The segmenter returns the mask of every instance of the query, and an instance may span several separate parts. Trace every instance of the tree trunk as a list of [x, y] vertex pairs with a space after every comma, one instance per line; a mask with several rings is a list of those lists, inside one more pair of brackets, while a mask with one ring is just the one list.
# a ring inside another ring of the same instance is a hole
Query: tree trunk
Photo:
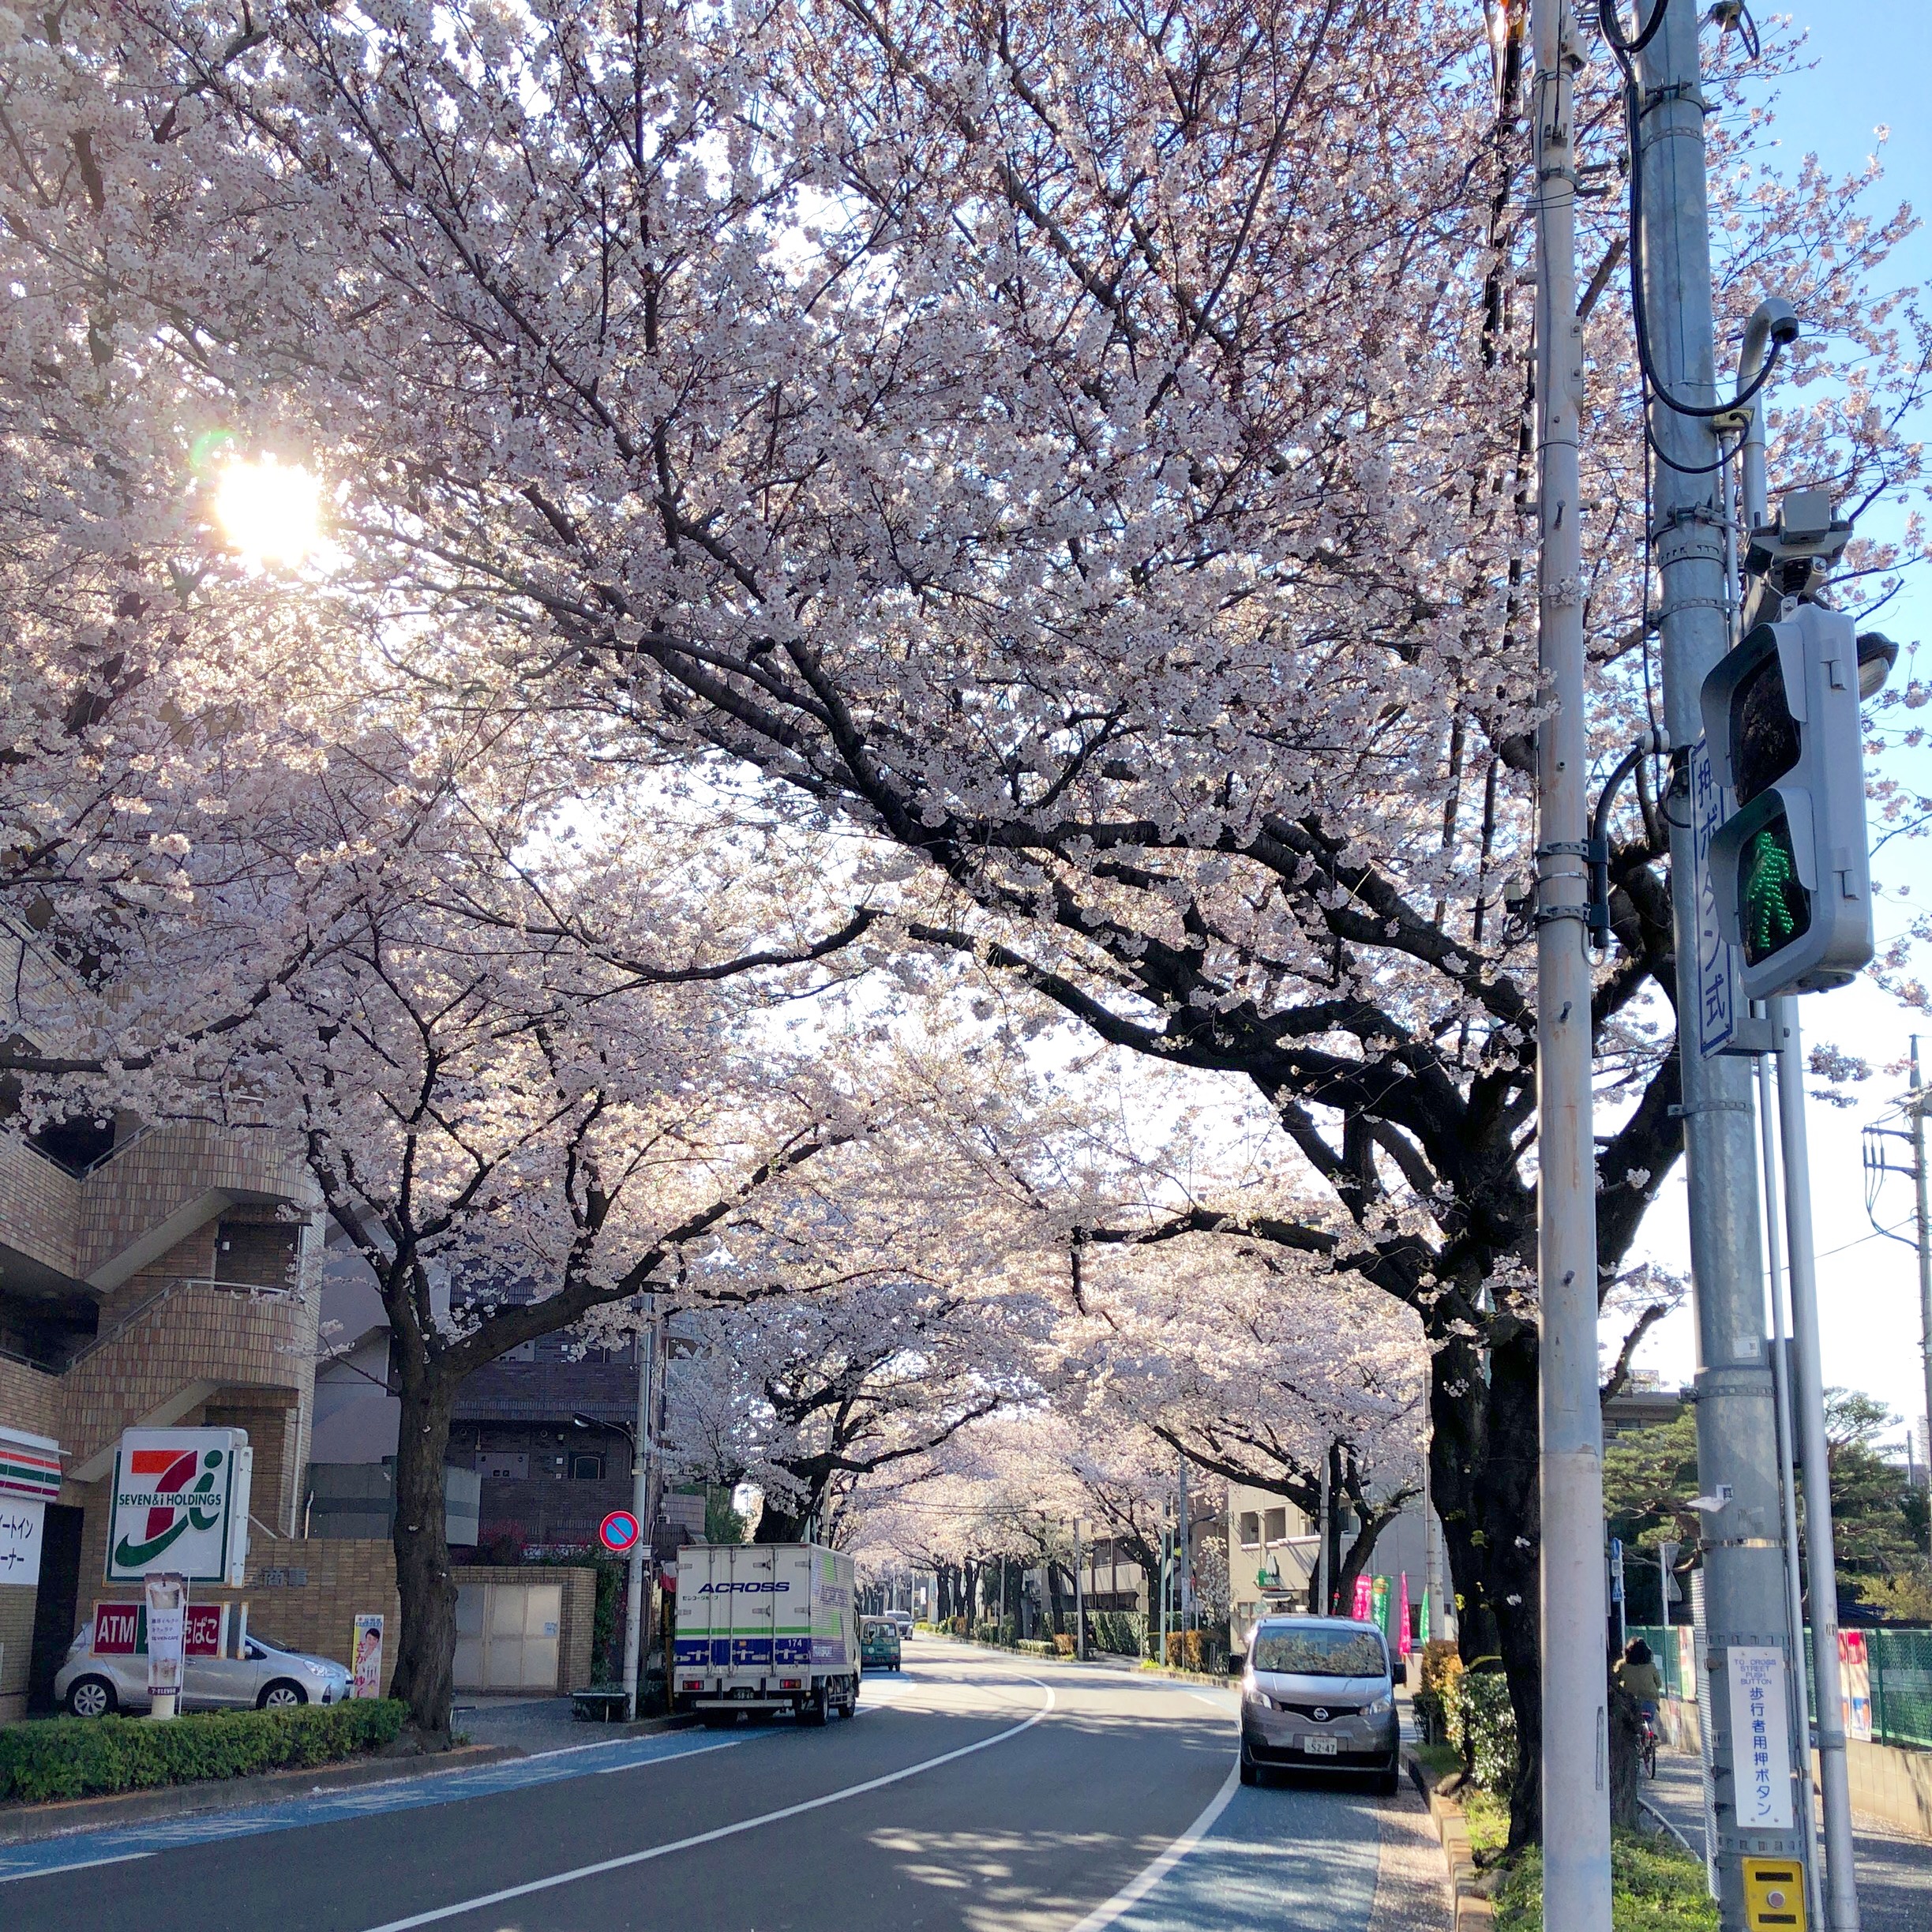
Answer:
[[752, 1541], [760, 1545], [795, 1543], [805, 1540], [805, 1531], [810, 1520], [810, 1507], [795, 1514], [785, 1510], [767, 1497]]
[[1052, 1631], [1056, 1637], [1067, 1633], [1067, 1606], [1069, 1589], [1065, 1574], [1059, 1564], [1049, 1559], [1045, 1567], [1049, 1599]]
[[1510, 1792], [1510, 1851], [1540, 1840], [1540, 1664], [1538, 1630], [1540, 1537], [1538, 1343], [1534, 1330], [1521, 1326], [1484, 1351], [1465, 1337], [1451, 1338], [1435, 1356], [1431, 1367], [1431, 1491], [1444, 1534], [1457, 1612], [1459, 1651], [1465, 1667], [1485, 1656], [1501, 1659], [1517, 1727], [1519, 1771]]
[[1321, 1530], [1326, 1543], [1326, 1560], [1324, 1567], [1328, 1588], [1328, 1600], [1319, 1613], [1323, 1615], [1337, 1615], [1345, 1602], [1340, 1588], [1341, 1547], [1341, 1514], [1343, 1504], [1340, 1445], [1331, 1444], [1327, 1453], [1328, 1470], [1328, 1513]]
[[450, 1749], [456, 1596], [446, 1537], [444, 1472], [455, 1388], [427, 1365], [411, 1375], [405, 1358], [396, 1470], [396, 1512], [392, 1536], [401, 1615], [392, 1694], [411, 1707], [405, 1731], [422, 1750]]
[[1641, 1714], [1637, 1701], [1616, 1682], [1612, 1665], [1609, 1670], [1607, 1694], [1611, 1822], [1612, 1825], [1634, 1831], [1639, 1828], [1639, 1785], [1641, 1728]]

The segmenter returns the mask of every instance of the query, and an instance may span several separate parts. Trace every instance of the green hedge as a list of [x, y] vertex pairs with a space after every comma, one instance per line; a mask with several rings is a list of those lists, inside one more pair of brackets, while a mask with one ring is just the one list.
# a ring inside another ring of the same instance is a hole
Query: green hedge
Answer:
[[388, 1699], [352, 1701], [332, 1706], [310, 1705], [288, 1711], [193, 1713], [159, 1723], [144, 1717], [64, 1718], [25, 1723], [0, 1730], [0, 1799], [34, 1802], [242, 1776], [279, 1768], [318, 1765], [381, 1747], [396, 1738], [408, 1712], [404, 1702]]

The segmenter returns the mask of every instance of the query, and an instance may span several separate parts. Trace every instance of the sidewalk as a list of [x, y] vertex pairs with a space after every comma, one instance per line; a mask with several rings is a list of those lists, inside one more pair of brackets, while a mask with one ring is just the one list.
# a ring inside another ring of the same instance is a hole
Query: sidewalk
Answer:
[[[1923, 1932], [1932, 1919], [1932, 1844], [1899, 1835], [1872, 1821], [1855, 1818], [1855, 1861], [1863, 1932]], [[1640, 1795], [1701, 1851], [1704, 1843], [1701, 1772], [1694, 1754], [1660, 1750], [1656, 1780], [1643, 1782]]]

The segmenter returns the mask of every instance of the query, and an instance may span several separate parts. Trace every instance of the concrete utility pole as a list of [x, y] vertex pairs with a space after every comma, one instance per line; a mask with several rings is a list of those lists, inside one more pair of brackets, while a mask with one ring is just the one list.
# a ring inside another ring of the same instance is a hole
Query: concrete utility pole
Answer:
[[[1911, 1038], [1911, 1104], [1916, 1210], [1916, 1233], [1922, 1320], [1922, 1363], [1925, 1384], [1927, 1417], [1932, 1417], [1932, 1187], [1927, 1172], [1925, 1117], [1926, 1097], [1921, 1079], [1918, 1035]], [[1928, 1465], [1928, 1484], [1932, 1487], [1932, 1442], [1920, 1444]], [[1929, 1544], [1932, 1544], [1932, 1525], [1929, 1525]]]
[[[1783, 1585], [1773, 1383], [1765, 1346], [1751, 1071], [1742, 1059], [1698, 1052], [1698, 906], [1690, 812], [1674, 812], [1671, 848], [1690, 1236], [1699, 1338], [1697, 1408], [1701, 1489], [1728, 1499], [1708, 1519], [1703, 1552], [1709, 1673], [1698, 1692], [1709, 1722], [1718, 1808], [1715, 1861], [1724, 1932], [1743, 1932], [1747, 1923], [1742, 1860], [1746, 1855], [1798, 1858], [1800, 1833], [1740, 1834], [1734, 1827], [1739, 1766], [1724, 1659], [1735, 1645], [1772, 1645], [1789, 1654]], [[1650, 430], [1664, 459], [1656, 469], [1653, 542], [1662, 581], [1661, 650], [1666, 726], [1673, 746], [1690, 747], [1699, 736], [1701, 681], [1728, 647], [1731, 588], [1725, 573], [1728, 508], [1711, 418], [1669, 406], [1716, 407], [1703, 102], [1696, 0], [1656, 0], [1662, 20], [1640, 56], [1634, 182], [1641, 200], [1642, 315], [1651, 368]]]
[[1795, 1000], [1787, 994], [1769, 1002], [1777, 1047], [1779, 1109], [1784, 1159], [1795, 1381], [1806, 1503], [1805, 1532], [1826, 1854], [1825, 1888], [1830, 1932], [1859, 1932], [1846, 1743], [1839, 1667], [1836, 1570], [1817, 1302], [1801, 1041]]
[[1537, 729], [1537, 789], [1542, 842], [1537, 850], [1538, 1268], [1540, 1303], [1542, 1779], [1544, 1925], [1570, 1932], [1609, 1932], [1611, 1920], [1595, 1161], [1592, 1120], [1592, 967], [1587, 948], [1589, 812], [1578, 437], [1582, 385], [1581, 326], [1575, 317], [1574, 76], [1582, 63], [1568, 0], [1535, 0], [1532, 15], [1535, 69], [1532, 94], [1537, 198], [1536, 352], [1540, 536], [1538, 663], [1552, 711]]

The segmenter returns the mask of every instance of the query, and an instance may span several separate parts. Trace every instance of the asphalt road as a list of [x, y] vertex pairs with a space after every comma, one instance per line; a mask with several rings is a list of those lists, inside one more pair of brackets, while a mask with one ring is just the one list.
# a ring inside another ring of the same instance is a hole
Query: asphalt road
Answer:
[[859, 1717], [814, 1731], [780, 1723], [598, 1744], [454, 1775], [12, 1848], [0, 1858], [0, 1917], [11, 1932], [606, 1932], [674, 1926], [709, 1932], [1434, 1932], [1442, 1920], [1389, 1877], [1403, 1807], [1334, 1776], [1258, 1791], [1236, 1785], [1232, 1698], [1137, 1675], [1021, 1660], [931, 1639], [909, 1643], [904, 1675], [868, 1678]]

